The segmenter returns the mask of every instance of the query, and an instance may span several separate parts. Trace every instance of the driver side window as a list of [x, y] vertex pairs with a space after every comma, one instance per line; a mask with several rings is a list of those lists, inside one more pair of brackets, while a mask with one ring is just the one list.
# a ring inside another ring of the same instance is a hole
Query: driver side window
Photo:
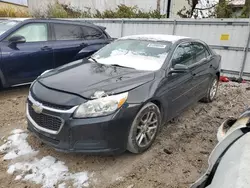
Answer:
[[12, 37], [17, 35], [21, 35], [21, 36], [25, 37], [27, 43], [28, 42], [36, 42], [47, 41], [48, 39], [48, 35], [47, 24], [43, 23], [34, 23], [32, 24], [28, 24], [20, 28], [8, 37], [7, 40]]
[[194, 57], [194, 52], [192, 48], [191, 43], [183, 43], [179, 45], [175, 51], [172, 58], [172, 67], [173, 67], [177, 64], [182, 64], [188, 66], [189, 66], [195, 63], [194, 59], [195, 55]]

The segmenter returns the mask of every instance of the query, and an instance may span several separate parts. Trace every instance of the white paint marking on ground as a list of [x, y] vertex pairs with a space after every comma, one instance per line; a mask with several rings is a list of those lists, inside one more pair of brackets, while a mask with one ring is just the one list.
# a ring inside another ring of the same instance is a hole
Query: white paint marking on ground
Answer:
[[66, 181], [72, 181], [75, 188], [79, 188], [88, 187], [89, 185], [88, 181], [89, 177], [87, 172], [70, 173], [68, 168], [63, 161], [59, 161], [55, 158], [51, 156], [46, 156], [41, 159], [35, 158], [33, 157], [39, 152], [34, 150], [33, 150], [27, 141], [28, 134], [21, 130], [17, 129], [11, 132], [12, 133], [8, 138], [7, 142], [0, 147], [0, 152], [5, 154], [3, 158], [5, 160], [10, 160], [15, 159], [22, 156], [29, 156], [19, 162], [10, 165], [6, 173], [17, 175], [14, 180], [23, 180], [33, 182], [37, 184], [42, 184], [42, 188], [51, 188], [57, 185], [60, 188], [66, 188]]

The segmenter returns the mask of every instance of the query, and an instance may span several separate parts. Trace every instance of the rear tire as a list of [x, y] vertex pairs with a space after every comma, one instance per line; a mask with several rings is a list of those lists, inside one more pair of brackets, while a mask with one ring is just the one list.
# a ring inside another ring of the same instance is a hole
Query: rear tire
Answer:
[[127, 146], [127, 150], [133, 153], [142, 153], [148, 149], [151, 146], [155, 139], [160, 128], [161, 124], [161, 114], [159, 109], [158, 106], [153, 103], [150, 102], [143, 106], [136, 116], [131, 126], [128, 138]]
[[219, 82], [218, 77], [214, 77], [216, 78], [213, 78], [208, 89], [207, 90], [206, 96], [205, 97], [201, 99], [201, 102], [209, 103], [215, 100], [218, 89]]

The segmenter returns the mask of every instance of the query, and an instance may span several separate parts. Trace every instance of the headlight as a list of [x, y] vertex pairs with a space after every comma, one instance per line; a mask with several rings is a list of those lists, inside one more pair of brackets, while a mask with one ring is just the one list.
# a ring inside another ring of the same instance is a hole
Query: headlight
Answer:
[[107, 115], [111, 114], [121, 107], [126, 101], [128, 96], [128, 93], [127, 92], [121, 94], [109, 96], [92, 100], [89, 101], [80, 105], [75, 112], [74, 115], [75, 118], [79, 118], [94, 117]]

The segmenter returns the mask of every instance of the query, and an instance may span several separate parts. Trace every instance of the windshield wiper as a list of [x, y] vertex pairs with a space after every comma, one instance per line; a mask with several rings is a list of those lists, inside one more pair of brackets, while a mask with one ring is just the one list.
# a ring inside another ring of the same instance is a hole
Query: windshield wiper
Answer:
[[124, 66], [117, 64], [108, 64], [111, 66], [119, 67], [131, 69], [135, 69], [136, 68]]
[[99, 63], [98, 62], [94, 57], [91, 56], [87, 59], [92, 59], [95, 63]]
[[[112, 66], [126, 68], [130, 69], [134, 69], [136, 68], [124, 66], [117, 64], [104, 64], [102, 65]], [[91, 56], [87, 59], [90, 59], [94, 61], [96, 63], [102, 64], [103, 63], [99, 63], [94, 57]]]

